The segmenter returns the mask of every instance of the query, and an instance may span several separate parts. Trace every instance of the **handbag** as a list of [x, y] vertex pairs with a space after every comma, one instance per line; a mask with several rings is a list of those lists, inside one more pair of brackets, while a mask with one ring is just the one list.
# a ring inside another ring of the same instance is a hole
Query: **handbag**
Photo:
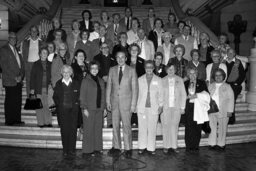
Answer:
[[208, 114], [215, 113], [219, 112], [219, 109], [215, 101], [211, 98], [210, 101], [209, 106], [210, 104], [210, 109], [208, 110]]
[[36, 97], [36, 95], [29, 94], [31, 95], [28, 96], [30, 97], [26, 99], [26, 104], [25, 102], [24, 109], [27, 110], [32, 110], [44, 108], [43, 107], [41, 99]]

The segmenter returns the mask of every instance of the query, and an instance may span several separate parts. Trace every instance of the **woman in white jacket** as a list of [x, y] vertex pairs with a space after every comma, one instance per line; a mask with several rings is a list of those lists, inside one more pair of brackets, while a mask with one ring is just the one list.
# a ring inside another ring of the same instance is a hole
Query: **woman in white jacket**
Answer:
[[226, 76], [225, 72], [221, 69], [217, 69], [214, 73], [214, 83], [210, 84], [209, 87], [209, 91], [212, 98], [216, 103], [219, 109], [219, 112], [215, 113], [209, 114], [209, 118], [210, 122], [211, 132], [209, 136], [208, 143], [209, 141], [209, 149], [214, 150], [224, 151], [225, 150], [226, 138], [227, 127], [229, 119], [230, 115], [231, 116], [234, 109], [234, 94], [232, 89], [230, 85], [224, 82]]
[[154, 155], [155, 153], [155, 145], [157, 125], [158, 118], [160, 113], [162, 113], [163, 107], [162, 81], [160, 77], [156, 76], [153, 72], [154, 68], [154, 62], [151, 60], [147, 60], [149, 61], [145, 61], [145, 68], [146, 74], [142, 75], [139, 79], [138, 81], [139, 85], [139, 92], [137, 104], [138, 122], [139, 133], [138, 138], [138, 145], [139, 149], [138, 154], [142, 154], [147, 151], [150, 154]]

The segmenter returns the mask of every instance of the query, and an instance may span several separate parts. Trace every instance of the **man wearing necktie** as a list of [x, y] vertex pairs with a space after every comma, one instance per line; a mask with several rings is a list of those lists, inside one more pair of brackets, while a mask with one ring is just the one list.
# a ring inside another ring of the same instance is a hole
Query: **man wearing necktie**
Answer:
[[116, 58], [118, 65], [111, 68], [109, 72], [109, 75], [107, 83], [106, 97], [107, 109], [112, 112], [113, 137], [113, 148], [109, 152], [110, 155], [118, 155], [121, 151], [120, 121], [122, 121], [123, 134], [124, 140], [124, 144], [125, 156], [129, 158], [132, 154], [132, 145], [131, 118], [131, 114], [135, 112], [137, 100], [138, 92], [138, 84], [137, 75], [135, 69], [134, 69], [127, 65], [125, 63], [127, 59], [125, 51], [118, 51], [116, 54]]
[[17, 41], [16, 35], [14, 32], [10, 32], [9, 35], [9, 40], [7, 44], [3, 46], [0, 50], [0, 65], [2, 69], [2, 79], [3, 85], [5, 88], [5, 93], [6, 91], [5, 98], [4, 108], [5, 116], [5, 124], [9, 126], [18, 125], [22, 125], [25, 123], [21, 121], [21, 116], [22, 94], [22, 81], [24, 77], [25, 70], [24, 69], [24, 62], [20, 55], [19, 55], [15, 46]]
[[126, 7], [125, 10], [125, 17], [120, 20], [120, 24], [121, 24], [126, 26], [127, 31], [131, 29], [132, 14], [132, 9], [130, 7]]

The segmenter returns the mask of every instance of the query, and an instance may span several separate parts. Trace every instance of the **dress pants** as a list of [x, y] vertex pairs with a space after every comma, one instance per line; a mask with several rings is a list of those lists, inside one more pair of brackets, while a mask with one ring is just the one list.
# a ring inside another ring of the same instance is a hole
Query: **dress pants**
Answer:
[[124, 109], [119, 107], [119, 104], [116, 108], [112, 109], [112, 115], [113, 133], [113, 141], [112, 141], [114, 149], [121, 149], [121, 144], [120, 125], [120, 121], [122, 121], [123, 134], [124, 144], [124, 149], [127, 150], [131, 150], [132, 148], [132, 139], [131, 120], [131, 114], [130, 109]]
[[209, 114], [209, 121], [211, 129], [211, 133], [209, 134], [208, 141], [209, 145], [212, 146], [218, 145], [219, 146], [225, 146], [226, 142], [227, 125], [229, 120], [229, 117], [224, 117], [220, 118], [219, 115], [219, 113]]
[[149, 151], [155, 151], [155, 148], [157, 123], [159, 115], [151, 112], [153, 111], [149, 108], [145, 108], [145, 112], [143, 113], [138, 113], [138, 145], [139, 149], [146, 149]]
[[163, 132], [163, 148], [167, 148], [166, 149], [170, 148], [177, 149], [177, 144], [178, 132], [179, 124], [181, 116], [180, 109], [174, 108], [165, 108], [163, 111], [162, 115], [161, 113], [161, 121]]
[[5, 100], [4, 104], [5, 116], [5, 123], [8, 124], [13, 124], [21, 122], [21, 114], [22, 96], [22, 84], [18, 82], [16, 86], [5, 86]]
[[103, 111], [101, 110], [97, 110], [88, 110], [89, 114], [89, 116], [88, 117], [83, 114], [83, 138], [82, 149], [83, 153], [91, 153], [95, 151], [101, 151], [103, 148], [102, 128], [103, 122]]
[[185, 140], [186, 148], [189, 149], [194, 149], [199, 148], [200, 141], [201, 137], [201, 124], [197, 124], [197, 122], [193, 120], [194, 114], [194, 103], [190, 103], [186, 106], [185, 119], [186, 117], [185, 126]]
[[76, 147], [77, 129], [77, 117], [78, 113], [74, 113], [72, 112], [72, 108], [63, 108], [60, 113], [59, 116], [59, 120], [61, 135], [62, 143], [63, 147], [63, 151], [64, 153], [75, 152]]
[[26, 87], [27, 97], [29, 97], [30, 91], [30, 78], [32, 67], [34, 62], [26, 62], [25, 65], [25, 71], [26, 83]]
[[43, 107], [42, 109], [38, 109], [36, 110], [37, 122], [39, 126], [47, 125], [52, 124], [52, 115], [49, 109], [48, 102], [48, 97], [46, 88], [43, 88], [42, 90], [42, 94], [40, 99], [41, 99]]
[[[239, 94], [241, 93], [242, 87], [241, 85], [235, 85], [231, 83], [229, 83], [234, 93], [234, 102], [236, 105], [236, 101], [237, 99]], [[234, 108], [234, 112], [233, 112], [231, 117], [229, 119], [229, 124], [234, 124], [236, 120], [235, 115], [235, 110]], [[234, 107], [235, 109], [235, 104]]]

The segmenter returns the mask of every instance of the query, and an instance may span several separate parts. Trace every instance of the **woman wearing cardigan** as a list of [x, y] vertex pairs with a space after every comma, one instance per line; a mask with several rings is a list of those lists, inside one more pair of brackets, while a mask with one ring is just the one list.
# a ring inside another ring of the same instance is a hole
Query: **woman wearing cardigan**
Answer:
[[191, 68], [196, 68], [198, 72], [198, 79], [203, 80], [205, 81], [206, 79], [206, 69], [204, 63], [203, 64], [200, 60], [199, 62], [200, 57], [200, 53], [199, 50], [195, 49], [192, 49], [190, 53], [192, 60], [188, 62], [188, 66], [186, 67]]
[[64, 65], [61, 69], [61, 73], [62, 77], [60, 80], [58, 80], [54, 88], [54, 91], [53, 98], [56, 105], [57, 112], [57, 116], [60, 128], [62, 142], [63, 148], [63, 156], [66, 157], [74, 157], [76, 148], [77, 120], [78, 116], [79, 104], [79, 95], [80, 87], [79, 83], [75, 80], [72, 79], [73, 71], [72, 67], [68, 65]]
[[185, 113], [186, 95], [183, 79], [175, 74], [176, 70], [175, 65], [171, 63], [169, 63], [166, 67], [166, 71], [168, 74], [167, 76], [163, 78], [162, 82], [163, 86], [163, 112], [161, 116], [161, 120], [163, 131], [163, 152], [166, 154], [176, 153], [177, 151], [178, 133], [178, 129], [181, 116], [181, 115]]
[[162, 84], [161, 78], [157, 76], [153, 73], [154, 67], [154, 62], [151, 60], [149, 60], [145, 62], [145, 66], [146, 74], [140, 77], [138, 81], [139, 85], [139, 92], [137, 104], [138, 122], [138, 131], [139, 133], [138, 138], [139, 154], [143, 153], [147, 150], [150, 154], [154, 155], [155, 153], [155, 145], [157, 125], [158, 118], [163, 109]]
[[43, 107], [42, 109], [36, 109], [37, 123], [40, 128], [45, 127], [52, 127], [52, 117], [51, 113], [49, 109], [48, 100], [48, 93], [47, 89], [50, 84], [50, 74], [51, 76], [50, 70], [50, 66], [51, 66], [49, 61], [47, 61], [48, 53], [48, 49], [46, 48], [42, 48], [39, 53], [40, 59], [34, 63], [32, 67], [31, 74], [30, 85], [31, 89], [30, 93], [36, 95], [38, 99], [39, 98], [41, 99]]
[[221, 69], [217, 69], [214, 73], [214, 83], [210, 84], [209, 87], [209, 91], [212, 98], [216, 103], [219, 109], [219, 112], [210, 114], [209, 117], [210, 122], [211, 132], [208, 139], [209, 147], [212, 150], [218, 150], [222, 151], [225, 150], [226, 138], [227, 127], [229, 119], [231, 116], [234, 109], [234, 94], [232, 89], [230, 85], [226, 83], [225, 82], [226, 75], [224, 71]]
[[83, 157], [88, 157], [93, 156], [96, 154], [102, 154], [103, 145], [102, 134], [103, 112], [105, 108], [105, 85], [104, 80], [97, 76], [99, 69], [99, 63], [92, 61], [89, 67], [90, 72], [82, 82], [80, 92], [80, 106], [82, 110], [83, 118], [83, 129], [84, 129], [82, 150], [83, 152]]

